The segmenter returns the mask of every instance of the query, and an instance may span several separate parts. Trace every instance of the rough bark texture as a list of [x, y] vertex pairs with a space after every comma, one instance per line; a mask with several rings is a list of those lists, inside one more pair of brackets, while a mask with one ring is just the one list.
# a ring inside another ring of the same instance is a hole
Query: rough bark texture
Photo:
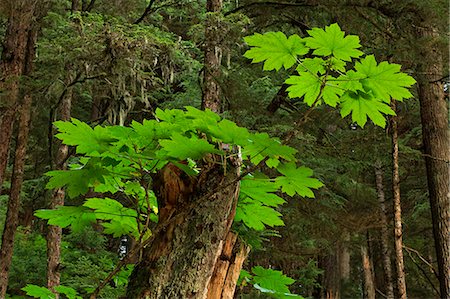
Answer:
[[339, 272], [340, 268], [340, 264], [338, 260], [338, 255], [335, 253], [330, 255], [325, 256], [322, 260], [324, 272], [323, 282], [324, 292], [322, 298], [331, 299], [339, 299], [341, 291], [340, 286], [340, 274]]
[[389, 224], [387, 216], [387, 209], [385, 199], [384, 187], [383, 180], [383, 171], [381, 167], [381, 163], [378, 162], [375, 168], [376, 183], [376, 187], [378, 199], [380, 206], [381, 237], [381, 245], [383, 268], [385, 276], [384, 283], [386, 287], [386, 298], [390, 299], [394, 299], [394, 290], [392, 280], [392, 273], [391, 262], [390, 258], [391, 254], [389, 247]]
[[9, 268], [10, 268], [13, 252], [15, 234], [18, 224], [18, 218], [20, 206], [20, 196], [23, 179], [26, 153], [26, 148], [28, 137], [30, 117], [30, 111], [32, 99], [30, 95], [24, 97], [23, 103], [21, 108], [18, 135], [14, 161], [10, 195], [8, 202], [7, 212], [4, 229], [2, 237], [2, 241], [0, 253], [0, 298], [5, 298], [8, 282]]
[[220, 299], [233, 298], [236, 287], [236, 282], [239, 277], [242, 266], [250, 251], [248, 245], [244, 244], [235, 233], [229, 232], [224, 244], [222, 252], [217, 261], [212, 278], [211, 279], [208, 288], [207, 299]]
[[373, 275], [371, 263], [367, 247], [367, 246], [362, 245], [361, 248], [362, 265], [364, 274], [364, 298], [369, 299], [375, 299], [375, 289]]
[[[210, 14], [207, 18], [205, 26], [204, 72], [204, 80], [202, 108], [206, 109], [210, 109], [216, 113], [220, 113], [222, 108], [221, 101], [221, 96], [219, 80], [221, 74], [219, 57], [220, 45], [220, 27], [215, 16]], [[222, 8], [222, 0], [207, 0], [206, 8], [208, 13], [219, 13]]]
[[[136, 265], [135, 269], [131, 275], [127, 291], [127, 298], [206, 298], [209, 282], [212, 276], [216, 262], [223, 248], [226, 237], [229, 231], [228, 224], [230, 215], [237, 199], [238, 184], [233, 184], [223, 189], [209, 198], [202, 198], [212, 190], [215, 190], [225, 182], [234, 180], [238, 177], [237, 167], [233, 166], [234, 170], [229, 171], [224, 175], [222, 166], [213, 165], [209, 167], [205, 166], [198, 180], [191, 193], [178, 197], [178, 203], [165, 212], [165, 218], [161, 212], [160, 225], [167, 224], [161, 232], [144, 251], [142, 261]], [[161, 192], [156, 192], [159, 198], [166, 197]], [[164, 180], [161, 184], [168, 184]]]
[[[393, 116], [390, 120], [392, 133], [392, 183], [393, 196], [394, 216], [394, 224], [395, 250], [397, 277], [397, 298], [407, 299], [406, 290], [406, 285], [404, 265], [403, 252], [402, 227], [402, 217], [401, 202], [400, 189], [399, 166], [399, 154], [398, 139], [397, 120], [397, 116]], [[396, 111], [395, 101], [393, 101], [391, 105], [393, 110]]]
[[339, 265], [340, 276], [341, 280], [348, 280], [350, 277], [350, 267], [351, 269], [350, 260], [350, 253], [349, 249], [350, 235], [348, 231], [344, 231], [343, 234], [343, 239], [344, 240], [339, 243]]
[[4, 5], [10, 5], [10, 13], [8, 19], [8, 23], [3, 44], [3, 49], [0, 64], [0, 89], [2, 92], [0, 94], [0, 190], [3, 183], [9, 155], [9, 149], [12, 133], [13, 126], [19, 98], [19, 82], [20, 76], [24, 73], [26, 65], [27, 47], [30, 32], [32, 28], [34, 12], [35, 14], [36, 1], [17, 0], [8, 2]]
[[[47, 285], [49, 289], [53, 290], [54, 287], [60, 285], [60, 274], [59, 270], [60, 258], [60, 251], [62, 232], [62, 228], [58, 226], [49, 226], [47, 237]], [[63, 97], [60, 104], [60, 120], [65, 121], [70, 120], [72, 96], [72, 91], [70, 88]], [[66, 170], [66, 161], [68, 153], [68, 146], [59, 141], [58, 149], [55, 160], [55, 170]], [[65, 191], [63, 188], [58, 188], [53, 191], [50, 208], [54, 209], [58, 206], [64, 205]], [[60, 296], [55, 292], [57, 299]]]
[[444, 95], [443, 84], [440, 80], [443, 76], [443, 69], [442, 54], [435, 44], [440, 35], [434, 28], [423, 23], [423, 27], [417, 27], [419, 37], [421, 41], [421, 52], [419, 56], [423, 58], [419, 66], [419, 75], [418, 79], [422, 126], [422, 132], [430, 203], [432, 215], [433, 231], [434, 236], [439, 276], [441, 298], [450, 298], [450, 191], [449, 187], [450, 177], [449, 169], [450, 163], [450, 146], [448, 120], [448, 105]]

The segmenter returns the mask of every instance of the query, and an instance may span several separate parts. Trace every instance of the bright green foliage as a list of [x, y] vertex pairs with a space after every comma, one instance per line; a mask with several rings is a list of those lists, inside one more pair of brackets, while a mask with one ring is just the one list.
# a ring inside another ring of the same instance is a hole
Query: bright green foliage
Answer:
[[304, 298], [300, 296], [295, 294], [291, 294], [288, 286], [294, 283], [295, 280], [285, 275], [280, 271], [270, 269], [266, 269], [260, 266], [256, 266], [251, 269], [251, 273], [242, 269], [240, 277], [238, 282], [246, 284], [252, 284], [255, 288], [273, 298], [285, 299], [286, 298]]
[[378, 65], [373, 55], [369, 55], [355, 64], [355, 69], [362, 79], [361, 82], [366, 92], [368, 93], [372, 92], [374, 97], [379, 100], [389, 103], [391, 98], [393, 99], [400, 100], [412, 97], [412, 95], [407, 88], [413, 85], [416, 81], [409, 75], [400, 72], [401, 66], [398, 64], [394, 64], [384, 61], [379, 64]]
[[305, 38], [304, 40], [308, 48], [314, 49], [313, 54], [319, 56], [329, 56], [331, 55], [338, 59], [345, 61], [350, 61], [354, 58], [360, 57], [363, 53], [357, 49], [361, 47], [359, 41], [359, 37], [350, 35], [344, 37], [344, 33], [337, 24], [331, 24], [330, 26], [326, 26], [325, 30], [320, 28], [314, 28], [308, 31], [310, 37]]
[[313, 173], [311, 169], [304, 167], [297, 168], [294, 163], [289, 163], [281, 166], [277, 169], [284, 175], [276, 178], [276, 183], [281, 187], [282, 191], [291, 196], [292, 196], [296, 193], [301, 196], [306, 197], [313, 198], [314, 194], [310, 188], [317, 189], [324, 185], [318, 180], [311, 177]]
[[41, 287], [34, 285], [29, 284], [25, 287], [21, 289], [26, 292], [27, 295], [35, 298], [46, 299], [55, 299], [56, 297], [54, 293], [53, 293], [48, 289], [44, 287]]
[[135, 237], [139, 237], [137, 225], [137, 212], [133, 209], [124, 207], [121, 203], [115, 200], [107, 198], [88, 198], [83, 206], [93, 209], [97, 219], [105, 220], [110, 222], [102, 222], [102, 226], [105, 228], [104, 233], [111, 234], [115, 237], [118, 237], [129, 234]]
[[247, 44], [254, 47], [250, 50], [246, 52], [244, 56], [250, 59], [255, 63], [264, 61], [264, 70], [279, 70], [283, 65], [285, 69], [292, 67], [297, 61], [297, 56], [306, 54], [308, 50], [304, 45], [300, 37], [293, 35], [288, 38], [281, 32], [269, 32], [263, 35], [257, 33], [255, 35], [246, 37], [245, 40]]
[[[293, 35], [280, 41], [279, 36], [285, 36], [281, 33], [267, 33], [263, 36], [256, 34], [245, 39], [251, 48], [244, 54], [248, 58], [252, 58], [254, 62], [265, 62], [264, 69], [278, 69], [283, 65], [288, 68], [295, 64], [293, 57], [298, 60], [297, 75], [290, 76], [285, 82], [290, 85], [287, 90], [290, 98], [302, 98], [307, 105], [314, 106], [324, 103], [332, 107], [340, 106], [342, 118], [351, 114], [353, 121], [363, 128], [369, 118], [376, 125], [384, 127], [386, 123], [384, 115], [393, 115], [394, 113], [389, 106], [390, 100], [401, 100], [413, 96], [408, 90], [416, 81], [405, 73], [400, 72], [400, 65], [386, 62], [377, 63], [373, 55], [363, 57], [363, 52], [357, 49], [361, 47], [358, 36], [346, 35], [337, 24], [332, 24], [324, 29], [316, 28], [308, 31], [309, 36], [302, 39], [298, 35]], [[276, 47], [277, 50], [276, 61], [277, 67], [273, 67], [273, 59], [271, 55]], [[297, 43], [291, 43], [289, 48], [285, 46], [286, 42], [292, 38]], [[309, 58], [301, 58], [308, 53], [317, 57]], [[292, 48], [297, 46], [297, 50]], [[278, 47], [274, 46], [278, 43]]]
[[96, 215], [90, 210], [85, 207], [81, 206], [61, 206], [56, 209], [48, 210], [39, 210], [35, 212], [36, 216], [43, 219], [48, 219], [48, 223], [51, 225], [55, 225], [59, 226], [63, 228], [70, 226], [74, 231], [80, 231], [86, 226], [96, 221]]
[[[42, 210], [35, 212], [37, 216], [48, 220], [52, 224], [71, 228], [77, 231], [98, 219], [104, 228], [104, 232], [114, 236], [131, 235], [140, 240], [149, 234], [148, 217], [155, 222], [158, 210], [156, 198], [152, 190], [151, 175], [169, 163], [175, 164], [188, 175], [195, 176], [202, 170], [196, 166], [198, 161], [204, 163], [203, 158], [210, 154], [220, 155], [226, 169], [226, 157], [238, 155], [237, 149], [241, 148], [244, 165], [257, 164], [264, 160], [268, 166], [279, 171], [281, 177], [267, 178], [258, 173], [250, 175], [243, 180], [235, 220], [244, 223], [248, 228], [261, 231], [269, 227], [283, 225], [282, 216], [276, 209], [285, 201], [275, 193], [285, 191], [290, 195], [313, 196], [312, 188], [317, 188], [322, 185], [318, 180], [310, 178], [312, 171], [304, 167], [295, 169], [296, 150], [283, 144], [277, 139], [271, 138], [267, 133], [252, 133], [228, 120], [222, 119], [210, 111], [202, 111], [188, 106], [185, 111], [176, 109], [170, 110], [157, 109], [155, 115], [158, 120], [147, 120], [142, 123], [133, 122], [130, 127], [106, 126], [92, 128], [74, 118], [70, 123], [58, 122], [54, 123], [62, 132], [55, 136], [76, 147], [80, 156], [77, 162], [72, 164], [68, 171], [52, 171], [47, 174], [50, 178], [47, 188], [57, 188], [66, 187], [70, 197], [86, 194], [90, 188], [98, 192], [108, 192], [112, 194], [123, 194], [127, 201], [119, 201], [111, 196], [103, 198], [87, 198], [81, 207], [60, 207], [54, 210]], [[178, 163], [184, 159], [188, 164]]]

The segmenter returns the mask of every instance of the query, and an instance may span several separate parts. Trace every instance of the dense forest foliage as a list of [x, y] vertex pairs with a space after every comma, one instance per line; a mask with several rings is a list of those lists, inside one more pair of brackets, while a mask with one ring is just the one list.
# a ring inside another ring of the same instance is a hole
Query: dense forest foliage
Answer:
[[1, 0], [0, 5], [0, 155], [0, 298], [446, 298], [450, 298], [450, 149], [448, 107], [449, 66], [448, 55], [448, 4], [444, 1], [295, 0], [275, 1], [245, 0]]

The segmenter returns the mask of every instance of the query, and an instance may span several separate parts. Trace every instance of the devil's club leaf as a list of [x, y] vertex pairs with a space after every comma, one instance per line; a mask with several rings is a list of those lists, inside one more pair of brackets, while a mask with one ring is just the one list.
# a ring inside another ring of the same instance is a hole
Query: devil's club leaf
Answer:
[[301, 39], [298, 35], [292, 35], [288, 38], [281, 32], [269, 32], [262, 35], [257, 33], [251, 36], [244, 37], [246, 42], [252, 48], [243, 55], [251, 60], [255, 63], [264, 61], [264, 70], [279, 70], [283, 65], [286, 70], [287, 69], [293, 66], [296, 62], [298, 56], [306, 54], [308, 51]]
[[288, 286], [295, 282], [295, 280], [282, 274], [283, 272], [270, 269], [266, 269], [260, 266], [252, 267], [252, 273], [254, 274], [253, 278], [253, 282], [264, 288], [270, 290], [277, 292], [286, 293], [290, 293]]
[[379, 100], [375, 99], [369, 95], [359, 93], [347, 92], [342, 96], [341, 109], [341, 116], [345, 117], [351, 113], [352, 115], [352, 121], [356, 123], [363, 128], [367, 121], [367, 118], [369, 118], [377, 125], [384, 128], [386, 124], [385, 117], [381, 113], [389, 115], [395, 115], [395, 113], [386, 103]]
[[391, 64], [384, 61], [377, 65], [374, 55], [369, 55], [355, 64], [355, 68], [359, 75], [365, 79], [360, 80], [366, 92], [372, 92], [372, 93], [376, 99], [389, 103], [392, 98], [398, 100], [412, 97], [412, 95], [407, 88], [413, 85], [416, 81], [410, 76], [400, 71], [401, 66], [397, 64]]
[[96, 221], [96, 215], [90, 210], [84, 207], [80, 206], [61, 206], [57, 208], [49, 210], [39, 210], [35, 212], [35, 215], [40, 218], [48, 220], [48, 224], [58, 226], [64, 228], [70, 226], [73, 231], [80, 231], [92, 223]]
[[282, 191], [292, 197], [296, 192], [300, 196], [313, 198], [315, 193], [310, 189], [317, 189], [324, 185], [319, 180], [309, 177], [313, 175], [313, 171], [306, 167], [301, 167], [297, 168], [295, 163], [289, 163], [281, 165], [276, 169], [285, 176], [280, 176], [276, 178], [276, 181], [282, 189]]
[[346, 61], [351, 61], [352, 57], [359, 57], [364, 53], [356, 49], [361, 47], [358, 36], [348, 35], [344, 37], [345, 34], [336, 23], [329, 26], [325, 26], [325, 30], [320, 28], [314, 28], [308, 31], [310, 37], [305, 38], [306, 45], [314, 50], [313, 54], [320, 56], [328, 56], [333, 55], [335, 58]]
[[207, 140], [201, 139], [196, 136], [186, 137], [179, 134], [173, 134], [170, 140], [164, 140], [160, 141], [160, 144], [164, 150], [168, 152], [168, 156], [182, 160], [189, 158], [194, 159], [198, 159], [202, 157], [208, 153], [221, 153], [219, 150], [215, 149], [213, 145], [208, 142]]
[[235, 221], [241, 221], [250, 228], [257, 230], [264, 230], [266, 225], [273, 227], [274, 226], [281, 226], [285, 224], [280, 217], [283, 216], [273, 208], [262, 205], [260, 202], [247, 199], [239, 202], [236, 210]]

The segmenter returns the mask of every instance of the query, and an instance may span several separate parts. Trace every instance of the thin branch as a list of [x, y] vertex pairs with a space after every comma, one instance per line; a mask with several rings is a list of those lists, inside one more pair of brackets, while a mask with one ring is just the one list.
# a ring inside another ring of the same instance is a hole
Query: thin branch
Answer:
[[138, 24], [144, 20], [147, 16], [153, 12], [152, 8], [156, 0], [150, 0], [149, 4], [148, 5], [143, 13], [134, 23], [134, 24]]

